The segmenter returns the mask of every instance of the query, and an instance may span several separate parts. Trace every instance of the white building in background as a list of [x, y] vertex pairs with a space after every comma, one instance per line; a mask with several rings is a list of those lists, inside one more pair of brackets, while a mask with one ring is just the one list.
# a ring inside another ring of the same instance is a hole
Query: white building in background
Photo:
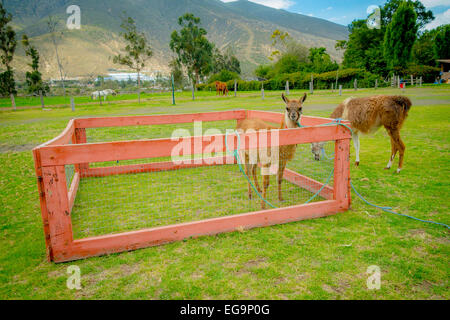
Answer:
[[[128, 81], [130, 80], [137, 81], [138, 77], [138, 73], [109, 73], [107, 77], [104, 78], [104, 80], [121, 81]], [[144, 74], [140, 74], [140, 77], [141, 81], [156, 81], [155, 77], [146, 75]]]

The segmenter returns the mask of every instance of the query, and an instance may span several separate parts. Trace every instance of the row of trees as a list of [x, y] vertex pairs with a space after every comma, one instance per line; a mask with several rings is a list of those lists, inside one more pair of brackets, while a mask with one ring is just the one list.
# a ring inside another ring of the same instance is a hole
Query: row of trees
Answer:
[[[329, 86], [332, 82], [330, 75], [334, 74], [337, 79], [339, 75], [360, 74], [360, 70], [365, 71], [363, 80], [372, 81], [376, 79], [382, 79], [392, 74], [420, 76], [429, 81], [433, 80], [439, 72], [436, 59], [450, 58], [450, 25], [444, 25], [428, 32], [424, 27], [434, 19], [433, 13], [425, 8], [419, 0], [389, 0], [380, 8], [381, 14], [381, 24], [374, 28], [369, 27], [367, 20], [355, 20], [349, 26], [350, 35], [348, 40], [337, 41], [336, 49], [344, 51], [343, 63], [339, 65], [331, 59], [325, 48], [307, 48], [290, 37], [288, 33], [277, 30], [271, 35], [272, 45], [274, 49], [269, 57], [273, 62], [268, 65], [261, 65], [255, 70], [255, 74], [260, 78], [270, 81], [271, 87], [278, 87], [287, 80], [295, 81], [298, 86], [308, 86], [306, 80], [312, 73], [314, 78], [325, 78]], [[347, 79], [349, 83], [341, 83], [350, 86], [354, 79]]]
[[[6, 11], [1, 1], [0, 3], [0, 64], [3, 70], [0, 73], [0, 96], [10, 96], [12, 105], [15, 109], [14, 95], [17, 94], [16, 85], [12, 64], [17, 46], [16, 34], [11, 25], [12, 15]], [[43, 96], [49, 92], [49, 86], [43, 81], [41, 72], [39, 71], [40, 65], [40, 55], [36, 47], [31, 44], [28, 36], [24, 34], [21, 41], [26, 55], [30, 60], [29, 66], [30, 70], [26, 72], [26, 79], [25, 81], [27, 92], [36, 95], [40, 95], [43, 106]], [[57, 22], [49, 16], [47, 23], [54, 47], [55, 47], [57, 61], [62, 80], [64, 79], [63, 72], [58, 53], [58, 39], [56, 33]]]
[[[275, 62], [269, 65], [261, 65], [255, 70], [255, 74], [260, 78], [267, 79], [272, 79], [280, 75], [298, 72], [309, 73], [323, 73], [337, 70], [339, 66], [336, 62], [332, 60], [330, 56], [323, 47], [317, 48], [307, 48], [293, 39], [286, 33], [280, 33], [279, 30], [275, 30], [271, 38], [278, 37], [282, 45], [277, 49], [272, 52], [269, 58]], [[274, 46], [277, 42], [275, 40], [273, 44]]]
[[381, 25], [377, 28], [370, 29], [365, 20], [354, 20], [349, 27], [350, 35], [348, 41], [338, 41], [336, 49], [345, 50], [343, 64], [343, 68], [361, 68], [375, 74], [384, 75], [391, 73], [401, 74], [413, 69], [418, 65], [436, 67], [436, 59], [450, 57], [449, 45], [450, 25], [446, 25], [430, 31], [424, 30], [425, 25], [434, 20], [433, 13], [425, 8], [421, 1], [389, 0], [381, 9]]
[[[195, 100], [195, 89], [197, 84], [207, 76], [211, 74], [222, 74], [227, 71], [233, 75], [241, 74], [240, 63], [231, 50], [227, 50], [223, 53], [212, 43], [206, 37], [207, 31], [200, 26], [200, 18], [196, 17], [193, 14], [187, 13], [179, 18], [178, 23], [181, 28], [180, 32], [175, 30], [171, 35], [170, 48], [176, 55], [169, 63], [174, 81], [177, 85], [182, 86], [184, 82], [184, 72], [186, 72], [192, 84], [193, 96]], [[123, 31], [121, 34], [126, 44], [122, 52], [113, 57], [113, 62], [124, 66], [136, 72], [138, 76], [138, 99], [140, 103], [140, 95], [141, 81], [140, 76], [148, 61], [153, 56], [153, 52], [144, 33], [138, 31], [135, 22], [130, 16], [122, 19], [121, 27]]]

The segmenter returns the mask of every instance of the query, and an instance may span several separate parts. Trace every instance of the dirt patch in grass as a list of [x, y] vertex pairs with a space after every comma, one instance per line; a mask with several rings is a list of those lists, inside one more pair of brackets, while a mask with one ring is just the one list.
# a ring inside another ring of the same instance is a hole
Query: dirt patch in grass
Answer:
[[409, 232], [413, 237], [414, 238], [422, 239], [422, 240], [426, 238], [428, 234], [422, 229], [411, 229], [413, 230], [409, 230]]
[[31, 151], [31, 150], [38, 145], [35, 144], [22, 144], [18, 145], [0, 145], [0, 153], [16, 152]]
[[262, 264], [267, 261], [267, 258], [260, 258], [256, 259], [250, 260], [246, 263], [245, 262], [245, 267], [247, 268], [260, 266]]

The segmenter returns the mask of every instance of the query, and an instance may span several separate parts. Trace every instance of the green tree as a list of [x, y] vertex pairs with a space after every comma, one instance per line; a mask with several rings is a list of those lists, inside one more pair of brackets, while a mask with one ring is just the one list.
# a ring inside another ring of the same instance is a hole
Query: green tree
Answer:
[[279, 59], [273, 66], [268, 74], [268, 77], [271, 78], [279, 74], [283, 74], [292, 73], [300, 71], [301, 67], [301, 64], [296, 56], [295, 56], [291, 54], [284, 53]]
[[14, 73], [12, 67], [12, 63], [17, 43], [15, 36], [17, 36], [15, 32], [9, 24], [12, 19], [12, 15], [5, 10], [1, 1], [0, 4], [0, 58], [1, 64], [6, 70], [0, 74], [0, 94], [3, 96], [10, 96], [12, 105], [15, 110], [15, 103], [14, 96], [17, 92], [15, 86]]
[[[417, 20], [418, 28], [420, 29], [430, 22], [434, 20], [434, 16], [432, 12], [425, 7], [420, 0], [407, 0], [412, 6], [417, 15]], [[405, 0], [388, 0], [385, 4], [381, 9], [382, 21], [384, 27], [390, 24], [396, 11], [397, 11], [400, 6]]]
[[339, 67], [337, 63], [331, 60], [331, 58], [327, 52], [326, 53], [326, 48], [321, 47], [319, 48], [309, 48], [309, 55], [308, 59], [310, 60], [311, 71], [318, 73], [322, 73], [337, 70]]
[[174, 79], [174, 83], [176, 87], [183, 87], [184, 81], [184, 77], [182, 67], [178, 61], [175, 58], [170, 61], [169, 66], [171, 71], [171, 75], [173, 75]]
[[268, 79], [268, 75], [271, 70], [272, 70], [272, 66], [270, 65], [259, 65], [255, 70], [254, 72], [257, 77], [264, 79]]
[[208, 83], [211, 83], [217, 81], [226, 82], [232, 80], [237, 80], [239, 79], [239, 75], [235, 72], [230, 71], [226, 69], [224, 69], [219, 72], [219, 73], [212, 75], [209, 79]]
[[241, 74], [241, 70], [240, 63], [239, 59], [237, 58], [232, 48], [230, 47], [228, 47], [224, 55], [226, 63], [226, 69], [229, 71], [239, 74]]
[[413, 60], [415, 64], [422, 65], [435, 66], [437, 57], [436, 58], [435, 45], [435, 33], [437, 32], [431, 31], [425, 31], [419, 37], [414, 44], [412, 51]]
[[439, 59], [449, 59], [450, 57], [450, 24], [446, 24], [437, 28], [437, 33], [435, 39], [435, 49], [436, 57]]
[[396, 68], [405, 68], [411, 59], [412, 48], [416, 39], [416, 36], [418, 28], [416, 21], [417, 15], [411, 2], [403, 1], [398, 8], [392, 18], [392, 20], [387, 27], [384, 39], [384, 56], [388, 66], [392, 71]]
[[40, 95], [45, 95], [48, 91], [49, 87], [43, 83], [42, 79], [42, 75], [39, 70], [39, 66], [40, 56], [38, 51], [35, 47], [30, 44], [28, 37], [24, 34], [22, 38], [22, 43], [24, 47], [26, 55], [31, 58], [31, 62], [29, 65], [33, 71], [26, 72], [26, 80], [27, 88], [28, 92]]
[[193, 85], [192, 92], [193, 101], [195, 98], [194, 92], [196, 86], [199, 82], [200, 78], [208, 75], [212, 67], [212, 56], [213, 44], [209, 42], [206, 37], [207, 31], [200, 27], [200, 18], [196, 17], [193, 14], [187, 13], [179, 18], [178, 23], [182, 28], [179, 33], [175, 29], [171, 35], [170, 47], [173, 52], [177, 54], [177, 59], [186, 69], [189, 77]]
[[[355, 20], [349, 26], [349, 41], [342, 40], [337, 42], [336, 48], [340, 50], [345, 50], [344, 57], [343, 66], [347, 68], [362, 68], [372, 73], [379, 74], [387, 74], [387, 62], [384, 55], [384, 42], [387, 26], [392, 22], [393, 16], [404, 0], [389, 0], [381, 8], [382, 21], [381, 28], [377, 29], [369, 29], [365, 20]], [[418, 0], [408, 2], [414, 9], [417, 15], [417, 26], [419, 29], [434, 19], [433, 13], [429, 10]]]
[[140, 104], [140, 96], [141, 80], [140, 78], [141, 72], [145, 67], [148, 60], [152, 57], [153, 53], [151, 47], [147, 44], [147, 39], [144, 33], [138, 33], [134, 19], [130, 17], [123, 19], [121, 26], [121, 28], [125, 31], [120, 33], [126, 43], [124, 50], [124, 54], [119, 54], [113, 57], [113, 61], [114, 63], [126, 66], [137, 73], [138, 87], [138, 101]]
[[61, 60], [60, 57], [58, 49], [59, 42], [61, 41], [63, 35], [63, 31], [58, 31], [59, 27], [59, 22], [57, 19], [50, 15], [47, 19], [46, 24], [47, 22], [47, 28], [51, 38], [53, 46], [55, 50], [55, 54], [57, 65], [59, 70], [61, 83], [63, 88], [64, 96], [65, 97], [66, 96], [65, 79], [66, 75], [64, 71], [63, 65]]
[[344, 68], [361, 68], [376, 74], [382, 74], [386, 73], [386, 64], [383, 55], [383, 49], [384, 29], [369, 29], [366, 23], [366, 20], [354, 20], [349, 26], [350, 35], [348, 41], [338, 41], [336, 45], [337, 49], [345, 50], [343, 64]]
[[289, 55], [295, 56], [300, 64], [305, 64], [309, 63], [309, 58], [308, 60], [309, 52], [308, 48], [298, 42], [294, 41], [295, 40], [290, 39], [287, 44], [285, 53]]
[[241, 73], [240, 62], [234, 54], [231, 48], [229, 46], [223, 55], [217, 47], [213, 47], [213, 53], [211, 71], [214, 74], [220, 73], [223, 69], [239, 74]]

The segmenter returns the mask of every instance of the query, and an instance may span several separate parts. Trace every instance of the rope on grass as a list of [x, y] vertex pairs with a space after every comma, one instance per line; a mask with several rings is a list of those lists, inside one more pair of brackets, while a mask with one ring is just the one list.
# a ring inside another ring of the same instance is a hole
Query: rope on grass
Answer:
[[392, 211], [392, 207], [385, 207], [376, 205], [371, 203], [364, 198], [356, 189], [350, 179], [350, 183], [353, 190], [360, 199], [370, 206], [380, 209], [385, 212], [386, 212], [400, 216], [401, 216], [416, 220], [421, 222], [434, 224], [443, 226], [449, 229], [450, 229], [450, 226], [446, 224], [433, 221], [425, 220], [420, 219], [415, 217], [404, 214], [399, 213]]

